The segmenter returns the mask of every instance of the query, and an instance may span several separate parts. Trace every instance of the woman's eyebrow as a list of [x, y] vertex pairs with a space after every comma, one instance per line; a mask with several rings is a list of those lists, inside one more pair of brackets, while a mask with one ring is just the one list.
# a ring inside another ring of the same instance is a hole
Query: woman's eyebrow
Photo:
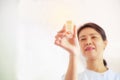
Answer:
[[83, 35], [78, 37], [80, 38], [78, 39], [86, 37], [86, 35]]
[[[89, 34], [90, 36], [97, 35], [99, 34], [97, 33], [93, 33]], [[87, 36], [86, 35], [83, 35], [79, 36], [79, 38], [83, 38]]]

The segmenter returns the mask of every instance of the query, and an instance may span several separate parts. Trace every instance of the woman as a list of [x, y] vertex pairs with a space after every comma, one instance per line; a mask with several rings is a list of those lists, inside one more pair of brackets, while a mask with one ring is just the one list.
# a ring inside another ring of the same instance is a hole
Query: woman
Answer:
[[[69, 64], [68, 69], [64, 78], [64, 80], [120, 80], [120, 76], [117, 74], [113, 72], [109, 69], [107, 68], [105, 60], [103, 58], [103, 54], [105, 49], [107, 45], [107, 40], [106, 35], [104, 31], [101, 27], [94, 23], [87, 23], [83, 25], [77, 31], [75, 26], [74, 25], [74, 29], [73, 33], [67, 32], [66, 30], [66, 26], [64, 26], [62, 30], [60, 30], [56, 36], [55, 44], [63, 48], [67, 51], [69, 52]], [[78, 69], [77, 65], [78, 63], [78, 59], [80, 56], [79, 48], [80, 49], [82, 53], [86, 60], [86, 64], [87, 66], [85, 71], [79, 74], [77, 73]], [[69, 35], [72, 35], [72, 37], [69, 37]], [[80, 45], [80, 48], [79, 47]]]

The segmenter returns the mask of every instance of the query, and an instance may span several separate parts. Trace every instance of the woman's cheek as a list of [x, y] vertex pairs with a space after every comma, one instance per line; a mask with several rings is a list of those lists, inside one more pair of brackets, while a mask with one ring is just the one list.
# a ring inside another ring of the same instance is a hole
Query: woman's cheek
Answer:
[[97, 48], [101, 50], [105, 49], [104, 48], [104, 46], [103, 42], [100, 42], [96, 43]]

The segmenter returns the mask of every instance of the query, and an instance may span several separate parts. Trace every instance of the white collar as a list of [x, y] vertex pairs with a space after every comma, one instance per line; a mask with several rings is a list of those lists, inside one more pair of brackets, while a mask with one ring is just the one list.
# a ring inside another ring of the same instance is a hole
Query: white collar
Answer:
[[91, 76], [100, 76], [107, 75], [113, 73], [112, 70], [108, 69], [107, 71], [101, 73], [93, 71], [93, 70], [86, 69], [85, 72], [87, 74]]

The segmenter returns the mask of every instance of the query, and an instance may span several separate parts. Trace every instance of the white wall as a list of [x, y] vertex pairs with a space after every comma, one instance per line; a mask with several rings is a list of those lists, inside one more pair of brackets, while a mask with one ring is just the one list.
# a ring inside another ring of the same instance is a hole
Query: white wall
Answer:
[[17, 18], [17, 1], [15, 0], [9, 0], [11, 1], [5, 0], [0, 0], [0, 80], [16, 80], [16, 69], [15, 71], [16, 65], [16, 34]]
[[54, 37], [58, 30], [62, 28], [62, 26], [66, 20], [70, 19], [74, 21], [77, 25], [78, 26], [86, 22], [92, 21], [97, 23], [102, 26], [105, 30], [107, 34], [109, 43], [107, 48], [105, 52], [105, 57], [107, 61], [110, 68], [117, 72], [120, 72], [120, 68], [119, 70], [120, 65], [119, 61], [120, 56], [119, 52], [120, 48], [119, 41], [120, 41], [120, 37], [117, 35], [119, 34], [120, 18], [119, 13], [120, 15], [120, 2], [117, 0], [98, 0], [100, 1], [94, 0], [73, 0], [75, 1], [69, 0], [21, 0], [19, 6], [19, 13], [20, 25], [18, 31], [19, 37], [18, 35], [19, 41], [18, 40], [19, 51], [18, 61], [19, 63], [18, 67], [19, 80], [60, 80], [62, 74], [64, 74], [67, 68], [68, 62], [68, 54], [62, 49], [54, 45]]
[[[9, 54], [10, 51], [1, 53], [0, 53], [4, 58], [4, 53], [13, 55], [9, 59], [5, 58], [7, 65], [9, 61], [13, 62], [12, 65], [13, 66], [12, 70], [16, 70], [16, 74], [14, 74], [17, 78], [17, 80], [60, 80], [62, 75], [64, 74], [67, 68], [68, 62], [68, 56], [67, 52], [60, 48], [54, 45], [54, 36], [56, 35], [57, 31], [61, 29], [65, 21], [69, 19], [73, 20], [76, 25], [78, 26], [86, 22], [92, 21], [98, 24], [105, 29], [105, 30], [107, 34], [109, 43], [105, 52], [105, 58], [108, 62], [108, 66], [117, 72], [120, 72], [120, 62], [119, 64], [120, 56], [119, 52], [120, 48], [119, 42], [120, 40], [119, 33], [120, 27], [119, 29], [120, 23], [119, 24], [120, 19], [120, 15], [119, 17], [120, 11], [120, 1], [118, 0], [73, 0], [75, 1], [69, 0], [20, 0], [17, 4], [17, 12], [18, 24], [15, 19], [11, 21], [17, 23], [17, 27], [13, 23], [10, 25], [14, 25], [14, 26], [7, 27], [9, 26], [4, 26], [0, 24], [3, 27], [0, 27], [3, 33], [8, 34], [4, 36], [0, 32], [1, 36], [1, 38], [5, 37], [6, 38], [2, 41], [0, 43], [5, 43], [7, 42], [9, 44], [2, 44], [7, 46], [3, 48], [5, 49], [9, 49], [14, 50]], [[1, 70], [9, 69], [11, 68], [7, 67], [4, 69], [0, 67]], [[3, 20], [5, 21], [3, 22], [9, 24], [11, 23], [8, 21]], [[4, 17], [7, 15], [0, 14], [0, 16]], [[1, 61], [0, 65], [7, 66], [1, 63], [5, 61]], [[12, 60], [10, 59], [16, 59], [16, 63]], [[9, 16], [7, 12], [3, 12], [5, 13]], [[11, 38], [11, 41], [7, 40]], [[12, 47], [9, 45], [13, 44]], [[3, 10], [6, 6], [2, 6], [4, 7]], [[1, 20], [5, 19], [4, 18], [2, 18]], [[2, 50], [0, 51], [4, 51], [6, 50]], [[3, 80], [7, 80], [9, 79], [5, 79]], [[9, 11], [8, 8], [7, 11]], [[10, 11], [13, 12], [12, 15], [14, 11]], [[5, 18], [6, 19], [10, 20], [9, 19]], [[10, 30], [11, 34], [9, 32]]]

